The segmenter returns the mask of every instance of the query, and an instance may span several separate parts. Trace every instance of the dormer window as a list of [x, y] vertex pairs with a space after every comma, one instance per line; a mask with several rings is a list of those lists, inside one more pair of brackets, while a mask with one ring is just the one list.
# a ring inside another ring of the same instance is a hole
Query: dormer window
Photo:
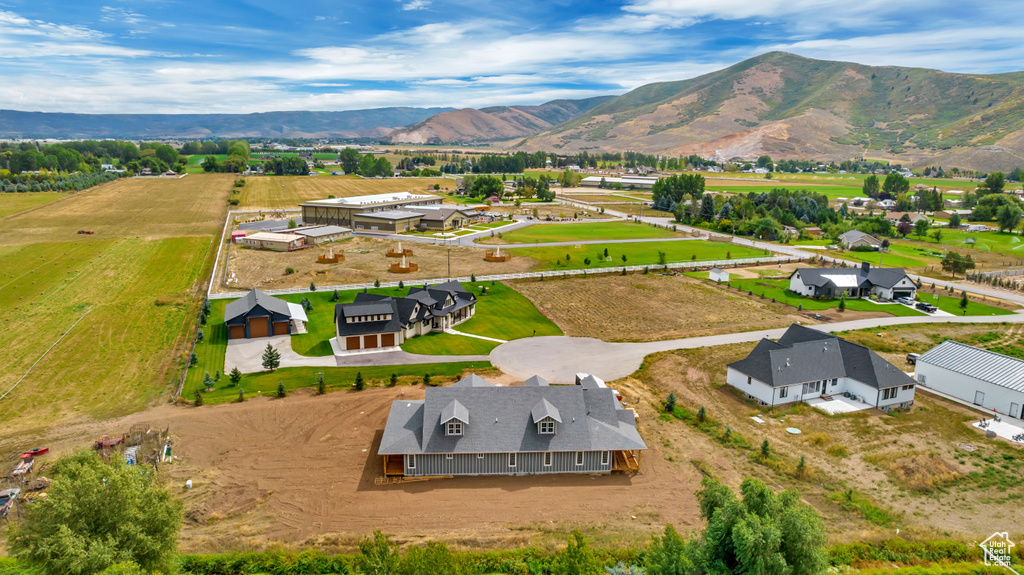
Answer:
[[463, 426], [462, 422], [456, 421], [451, 421], [447, 423], [447, 436], [461, 436], [463, 433]]
[[555, 434], [555, 422], [551, 420], [541, 421], [538, 425], [538, 432], [541, 434]]

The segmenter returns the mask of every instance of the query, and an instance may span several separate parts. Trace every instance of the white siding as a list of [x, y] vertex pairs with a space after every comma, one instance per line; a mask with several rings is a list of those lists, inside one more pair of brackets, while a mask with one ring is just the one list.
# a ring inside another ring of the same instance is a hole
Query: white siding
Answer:
[[[1011, 403], [1016, 403], [1019, 407], [1024, 405], [1024, 392], [1017, 391], [943, 368], [924, 362], [918, 361], [916, 365], [916, 376], [921, 385], [953, 396], [971, 403], [975, 402], [976, 392], [984, 392], [984, 400], [980, 406], [1009, 416]], [[1017, 417], [1021, 417], [1019, 411]]]

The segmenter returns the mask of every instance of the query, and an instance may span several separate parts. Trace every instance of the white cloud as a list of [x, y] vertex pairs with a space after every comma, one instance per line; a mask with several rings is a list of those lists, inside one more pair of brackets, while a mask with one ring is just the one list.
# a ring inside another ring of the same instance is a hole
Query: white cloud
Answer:
[[108, 22], [122, 23], [128, 25], [136, 25], [146, 21], [146, 17], [129, 9], [120, 7], [103, 6], [101, 9], [101, 21]]
[[424, 10], [430, 7], [432, 3], [430, 0], [411, 0], [402, 4], [402, 10], [407, 11]]

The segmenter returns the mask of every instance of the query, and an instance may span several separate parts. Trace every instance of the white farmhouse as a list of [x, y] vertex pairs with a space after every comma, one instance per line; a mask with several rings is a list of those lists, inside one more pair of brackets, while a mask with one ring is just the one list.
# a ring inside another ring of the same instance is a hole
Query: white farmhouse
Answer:
[[806, 297], [824, 297], [829, 298], [838, 297], [845, 292], [848, 297], [864, 297], [874, 294], [883, 299], [892, 300], [903, 297], [915, 298], [917, 287], [902, 268], [872, 268], [868, 262], [862, 262], [861, 268], [798, 268], [789, 277], [791, 291]]
[[764, 405], [773, 406], [807, 400], [824, 396], [849, 394], [874, 407], [885, 410], [897, 407], [907, 408], [913, 405], [916, 381], [868, 348], [810, 328], [793, 324], [777, 342], [763, 338], [747, 357], [727, 365], [727, 383]]
[[971, 346], [951, 340], [947, 340], [919, 357], [916, 362], [916, 379], [922, 385], [993, 411], [1018, 418], [1024, 415], [1021, 410], [1024, 405], [1024, 360]]

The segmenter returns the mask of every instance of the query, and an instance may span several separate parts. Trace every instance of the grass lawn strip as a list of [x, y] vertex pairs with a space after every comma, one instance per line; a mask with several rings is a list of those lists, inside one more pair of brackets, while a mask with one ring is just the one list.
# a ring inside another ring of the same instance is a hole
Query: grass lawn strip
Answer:
[[641, 239], [682, 237], [682, 234], [644, 224], [620, 221], [603, 223], [539, 224], [517, 229], [503, 234], [503, 240], [512, 243], [534, 243], [622, 239]]
[[[534, 271], [542, 271], [562, 269], [601, 268], [643, 265], [648, 266], [659, 266], [659, 252], [664, 252], [666, 262], [709, 261], [761, 257], [767, 256], [763, 250], [727, 243], [695, 240], [693, 241], [649, 242], [605, 244], [585, 244], [578, 248], [571, 246], [561, 246], [522, 248], [506, 246], [510, 253], [531, 257], [541, 261]], [[611, 261], [604, 260], [604, 249], [608, 250]], [[590, 258], [591, 262], [590, 267], [583, 264], [584, 258]], [[626, 261], [622, 262], [621, 255], [627, 255]], [[565, 259], [567, 255], [571, 256], [569, 260]]]
[[[465, 284], [466, 288], [476, 295], [478, 300], [474, 317], [455, 327], [458, 331], [497, 339], [510, 340], [534, 336], [564, 335], [562, 331], [536, 308], [530, 300], [504, 283], [477, 282]], [[487, 287], [487, 295], [481, 295], [481, 287]]]

